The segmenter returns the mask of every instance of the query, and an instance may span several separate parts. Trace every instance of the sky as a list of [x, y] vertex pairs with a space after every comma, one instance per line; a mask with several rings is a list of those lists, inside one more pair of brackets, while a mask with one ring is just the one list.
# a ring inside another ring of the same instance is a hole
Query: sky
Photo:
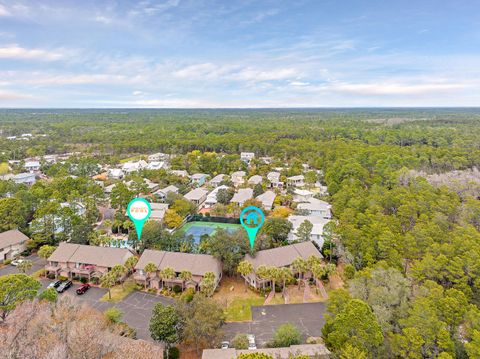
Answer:
[[0, 108], [209, 108], [300, 107], [480, 106], [480, 3], [476, 0], [275, 0], [243, 0], [73, 1], [0, 1]]

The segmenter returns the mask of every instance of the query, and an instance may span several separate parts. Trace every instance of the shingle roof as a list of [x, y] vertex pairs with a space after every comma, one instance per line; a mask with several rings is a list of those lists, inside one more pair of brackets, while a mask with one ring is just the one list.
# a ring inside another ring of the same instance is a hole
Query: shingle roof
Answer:
[[312, 255], [323, 258], [321, 254], [311, 241], [307, 241], [299, 243], [257, 252], [255, 258], [248, 254], [245, 256], [245, 260], [249, 261], [255, 269], [261, 265], [279, 267], [289, 266], [298, 256], [307, 259]]
[[198, 200], [207, 195], [208, 194], [208, 190], [201, 188], [196, 188], [187, 193], [184, 197], [188, 200]]
[[0, 233], [0, 248], [4, 248], [8, 247], [12, 245], [19, 244], [29, 240], [29, 237], [28, 237], [18, 230], [16, 229], [12, 229], [14, 230], [10, 230]]
[[143, 269], [150, 262], [155, 264], [160, 269], [167, 267], [173, 268], [176, 272], [180, 272], [184, 270], [188, 270], [195, 276], [202, 276], [207, 272], [213, 272], [218, 280], [222, 269], [220, 261], [210, 255], [174, 252], [160, 251], [146, 249], [143, 253], [135, 267], [137, 269]]
[[256, 197], [258, 199], [257, 200], [261, 201], [263, 206], [268, 208], [272, 207], [273, 204], [275, 200], [276, 196], [275, 192], [271, 191], [267, 191], [263, 193]]
[[75, 244], [64, 242], [60, 242], [60, 244], [50, 257], [49, 256], [48, 261], [61, 262], [81, 263], [107, 267], [112, 267], [118, 264], [124, 264], [127, 259], [133, 255], [128, 249], [123, 248], [103, 247]]
[[253, 189], [249, 188], [242, 188], [244, 189], [239, 189], [237, 193], [236, 192], [230, 202], [235, 203], [242, 203], [242, 204], [247, 200], [252, 198], [253, 196]]

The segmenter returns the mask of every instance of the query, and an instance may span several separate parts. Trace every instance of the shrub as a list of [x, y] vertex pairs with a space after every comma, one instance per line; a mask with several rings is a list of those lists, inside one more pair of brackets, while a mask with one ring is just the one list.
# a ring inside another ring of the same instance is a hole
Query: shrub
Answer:
[[80, 279], [81, 283], [85, 284], [86, 283], [88, 282], [88, 278], [84, 277], [81, 277]]
[[24, 257], [28, 257], [31, 253], [31, 251], [27, 249], [27, 250], [24, 251], [20, 253], [20, 256]]
[[79, 281], [80, 277], [77, 276], [73, 276], [72, 279], [74, 281]]
[[118, 334], [121, 336], [126, 337], [133, 339], [137, 339], [137, 334], [135, 329], [131, 327], [127, 324], [123, 322], [117, 324], [117, 328], [121, 329], [120, 330]]
[[182, 292], [182, 287], [179, 285], [174, 285], [173, 288], [173, 292], [177, 294]]
[[55, 279], [55, 274], [51, 273], [50, 272], [47, 276], [47, 278], [52, 280]]
[[232, 341], [232, 346], [236, 349], [248, 349], [248, 343], [249, 345], [248, 339], [246, 334], [242, 333], [237, 333], [239, 334], [236, 334]]
[[148, 293], [155, 294], [157, 293], [157, 289], [153, 288], [149, 288], [148, 291]]
[[355, 275], [355, 269], [353, 265], [351, 264], [347, 264], [344, 269], [344, 274], [347, 279], [353, 279], [353, 278]]
[[7, 265], [11, 264], [12, 260], [13, 259], [8, 259], [4, 261], [4, 264]]
[[187, 288], [182, 294], [180, 298], [183, 301], [187, 303], [191, 302], [192, 301], [195, 294], [195, 290], [192, 288]]
[[[178, 348], [174, 346], [168, 349], [168, 358], [171, 359], [178, 359], [180, 355], [180, 352]], [[165, 357], [166, 353], [164, 356]]]
[[279, 326], [274, 333], [272, 343], [270, 343], [270, 346], [275, 347], [288, 347], [292, 345], [296, 345], [301, 343], [301, 335], [300, 331], [297, 327], [290, 323], [286, 323]]
[[97, 277], [93, 277], [92, 279], [91, 277], [91, 282], [96, 285], [98, 285], [100, 281], [101, 280]]
[[108, 321], [112, 323], [119, 323], [123, 315], [123, 312], [119, 309], [115, 307], [113, 307], [106, 309], [104, 312], [104, 314]]
[[69, 279], [68, 278], [64, 276], [60, 276], [57, 278], [61, 281], [65, 281]]

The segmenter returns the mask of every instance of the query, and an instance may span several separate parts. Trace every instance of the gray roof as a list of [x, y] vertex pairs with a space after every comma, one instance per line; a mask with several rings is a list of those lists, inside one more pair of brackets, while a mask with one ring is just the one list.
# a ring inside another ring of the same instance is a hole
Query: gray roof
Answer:
[[276, 196], [275, 192], [271, 191], [267, 191], [263, 193], [256, 197], [257, 200], [261, 201], [263, 206], [267, 208], [271, 208], [275, 200]]
[[66, 262], [90, 264], [105, 267], [112, 267], [118, 264], [124, 264], [127, 259], [133, 255], [129, 250], [124, 248], [104, 247], [75, 244], [64, 242], [60, 242], [60, 244], [50, 257], [49, 256], [48, 261], [59, 262]]
[[184, 270], [190, 271], [195, 276], [202, 276], [207, 272], [213, 272], [218, 280], [222, 270], [221, 262], [212, 256], [205, 254], [198, 254], [175, 252], [159, 251], [146, 249], [143, 253], [135, 267], [137, 269], [143, 269], [150, 262], [155, 264], [160, 269], [167, 267], [173, 268], [176, 272], [180, 272]]
[[253, 264], [254, 269], [258, 268], [261, 265], [279, 267], [283, 267], [290, 266], [293, 261], [298, 257], [305, 259], [313, 255], [323, 259], [322, 255], [311, 241], [307, 241], [299, 243], [276, 248], [266, 250], [258, 251], [254, 258], [249, 254], [244, 255], [246, 260]]
[[17, 229], [13, 229], [0, 233], [0, 249], [6, 248], [12, 245], [14, 245], [26, 242], [30, 238], [18, 230]]
[[305, 355], [311, 358], [329, 358], [331, 353], [325, 346], [324, 344], [304, 344], [300, 345], [293, 345], [289, 347], [273, 348], [268, 348], [252, 350], [237, 350], [233, 348], [225, 349], [204, 349], [202, 355], [202, 359], [234, 359], [241, 354], [246, 354], [261, 353], [269, 355], [277, 359], [286, 359], [301, 355]]
[[249, 188], [242, 188], [244, 189], [239, 189], [237, 193], [236, 192], [230, 202], [235, 203], [239, 203], [243, 204], [246, 200], [251, 199], [253, 196], [253, 189]]
[[222, 182], [224, 178], [227, 175], [223, 174], [219, 174], [217, 175], [209, 181], [212, 183], [213, 182]]
[[201, 188], [196, 188], [187, 193], [184, 197], [188, 200], [200, 200], [200, 199], [208, 194], [208, 190]]

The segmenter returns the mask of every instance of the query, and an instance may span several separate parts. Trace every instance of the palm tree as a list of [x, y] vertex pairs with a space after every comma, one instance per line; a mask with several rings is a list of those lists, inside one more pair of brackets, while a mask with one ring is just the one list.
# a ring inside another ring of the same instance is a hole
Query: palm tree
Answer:
[[124, 281], [122, 280], [124, 276], [128, 271], [128, 270], [125, 265], [118, 264], [113, 267], [112, 267], [111, 271], [115, 273], [115, 275], [117, 282], [120, 281], [122, 286], [122, 289], [124, 289]]
[[245, 281], [245, 292], [247, 292], [248, 287], [247, 280], [247, 276], [251, 274], [252, 273], [254, 269], [252, 264], [248, 261], [244, 260], [240, 262], [237, 267], [237, 272], [243, 276]]
[[192, 274], [191, 272], [187, 270], [183, 270], [180, 274], [179, 276], [182, 280], [182, 290], [184, 290], [185, 283], [191, 279], [192, 278]]
[[307, 262], [308, 266], [310, 269], [314, 267], [316, 265], [320, 265], [322, 263], [321, 258], [320, 258], [316, 256], [312, 255], [308, 257]]
[[278, 279], [282, 281], [282, 292], [285, 292], [286, 282], [292, 279], [293, 277], [293, 275], [290, 269], [285, 267], [281, 267], [283, 268], [279, 268]]
[[108, 271], [110, 272], [105, 272], [100, 279], [102, 287], [108, 288], [109, 298], [110, 300], [111, 298], [111, 289], [114, 285], [115, 286], [117, 279], [116, 273], [112, 271]]
[[151, 272], [152, 273], [153, 273], [157, 272], [158, 268], [157, 267], [154, 263], [150, 262], [146, 264], [144, 268], [144, 272], [146, 273], [145, 284], [145, 291], [146, 289], [148, 280], [149, 280]]
[[256, 276], [262, 280], [264, 282], [262, 283], [263, 289], [265, 289], [265, 283], [264, 281], [270, 278], [269, 274], [269, 270], [268, 267], [264, 265], [259, 265], [261, 266], [258, 266], [255, 272]]
[[138, 257], [134, 256], [132, 256], [128, 258], [125, 263], [125, 267], [127, 268], [129, 274], [132, 273], [135, 267], [138, 262]]
[[200, 284], [201, 290], [201, 292], [205, 294], [207, 296], [212, 296], [215, 289], [215, 274], [212, 272], [206, 272], [204, 275], [202, 280]]
[[299, 274], [299, 277], [298, 288], [300, 288], [301, 280], [303, 280], [303, 276], [306, 271], [307, 271], [308, 267], [308, 263], [301, 257], [297, 257], [292, 263], [291, 267]]
[[26, 259], [24, 260], [18, 264], [17, 268], [23, 273], [25, 273], [30, 269], [32, 268], [33, 264], [31, 260], [28, 260]]
[[270, 267], [268, 270], [269, 274], [269, 278], [272, 282], [272, 285], [273, 297], [275, 297], [275, 284], [282, 279], [282, 272], [280, 268], [274, 267]]
[[321, 278], [324, 274], [324, 267], [319, 264], [314, 264], [310, 269], [312, 273], [313, 278], [314, 278], [315, 284], [317, 287], [317, 279]]
[[168, 280], [175, 278], [176, 274], [176, 273], [173, 268], [169, 267], [164, 267], [160, 272], [160, 276], [162, 279], [162, 287], [163, 285], [163, 281]]

